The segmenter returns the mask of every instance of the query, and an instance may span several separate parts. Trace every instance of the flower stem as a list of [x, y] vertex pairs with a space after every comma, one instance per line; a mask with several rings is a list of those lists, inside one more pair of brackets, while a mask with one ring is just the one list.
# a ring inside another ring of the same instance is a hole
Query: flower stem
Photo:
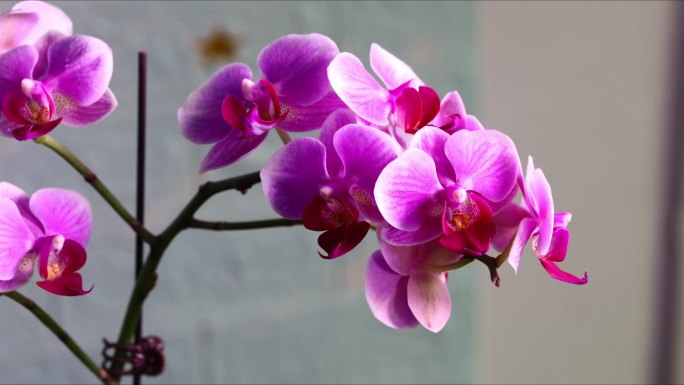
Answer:
[[145, 242], [150, 243], [154, 240], [154, 235], [132, 216], [118, 199], [114, 195], [82, 161], [65, 146], [55, 139], [49, 136], [43, 136], [33, 140], [37, 143], [44, 145], [52, 150], [65, 160], [79, 173], [84, 177], [85, 181], [91, 185], [114, 210], [135, 232], [140, 234]]
[[67, 348], [104, 384], [110, 384], [111, 380], [106, 371], [101, 369], [79, 346], [69, 335], [56, 321], [33, 301], [16, 291], [4, 293], [4, 295], [25, 307], [29, 311], [37, 318], [62, 341]]
[[[150, 242], [150, 248], [149, 253], [131, 294], [118, 339], [118, 344], [127, 344], [131, 342], [143, 303], [150, 292], [154, 287], [156, 280], [156, 271], [165, 251], [173, 240], [181, 231], [189, 228], [194, 221], [193, 217], [199, 208], [214, 195], [223, 191], [236, 190], [244, 194], [255, 184], [260, 183], [260, 172], [255, 172], [215, 182], [208, 182], [199, 187], [196, 193], [167, 228]], [[111, 369], [111, 373], [115, 373], [121, 369], [120, 363], [115, 363]], [[126, 353], [120, 350], [115, 353], [117, 357], [123, 357]], [[114, 379], [118, 381], [118, 375], [112, 374]]]
[[188, 228], [202, 229], [209, 230], [220, 231], [237, 230], [258, 229], [278, 227], [288, 227], [302, 224], [302, 221], [284, 219], [280, 218], [278, 219], [261, 220], [238, 222], [229, 222], [221, 221], [215, 222], [192, 219], [188, 222]]
[[292, 139], [288, 132], [280, 128], [276, 128], [276, 131], [284, 145], [287, 145], [290, 141], [291, 143]]

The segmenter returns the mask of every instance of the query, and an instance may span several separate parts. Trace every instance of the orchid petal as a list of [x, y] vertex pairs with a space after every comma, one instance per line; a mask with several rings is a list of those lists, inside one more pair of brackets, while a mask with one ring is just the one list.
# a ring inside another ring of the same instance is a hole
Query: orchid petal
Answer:
[[261, 51], [257, 59], [258, 65], [265, 79], [275, 85], [281, 95], [290, 99], [303, 106], [310, 105], [321, 99], [328, 91], [330, 86], [327, 77], [327, 66], [339, 52], [335, 42], [326, 36], [320, 34], [313, 33], [305, 35], [292, 34], [284, 36], [272, 42]]
[[0, 293], [12, 291], [17, 289], [27, 283], [30, 279], [33, 274], [34, 269], [35, 253], [27, 253], [19, 263], [17, 267], [16, 272], [13, 278], [9, 280], [0, 280]]
[[539, 253], [543, 255], [547, 253], [549, 249], [554, 226], [554, 210], [551, 189], [541, 169], [534, 169], [531, 175], [528, 175], [530, 191], [525, 192], [532, 195], [536, 204], [535, 210], [539, 216], [538, 221], [538, 246]]
[[576, 276], [570, 273], [564, 271], [558, 267], [556, 263], [551, 261], [540, 260], [541, 264], [550, 276], [555, 279], [563, 282], [578, 285], [583, 285], [588, 283], [588, 274], [589, 273], [585, 272], [582, 278]]
[[109, 88], [99, 100], [92, 104], [87, 106], [79, 106], [72, 102], [68, 96], [59, 94], [55, 95], [55, 104], [57, 108], [57, 114], [61, 116], [64, 122], [73, 126], [85, 126], [101, 120], [112, 112], [118, 106], [118, 101], [111, 90]]
[[36, 191], [31, 197], [29, 204], [32, 211], [44, 226], [46, 236], [59, 234], [78, 243], [85, 248], [88, 243], [92, 226], [92, 216], [90, 204], [86, 198], [76, 191], [56, 188], [47, 188]]
[[572, 218], [572, 214], [569, 212], [556, 212], [554, 216], [554, 227], [557, 227], [566, 228]]
[[518, 230], [513, 239], [511, 249], [507, 260], [517, 274], [517, 272], [523, 250], [535, 229], [537, 228], [537, 221], [531, 218], [524, 218], [520, 223]]
[[113, 66], [112, 50], [106, 43], [99, 39], [83, 35], [76, 35], [57, 40], [48, 47], [48, 68], [44, 83], [51, 93], [67, 95], [77, 104], [83, 106], [91, 105], [99, 100], [107, 90], [112, 76]]
[[240, 160], [249, 154], [265, 140], [268, 134], [268, 131], [260, 135], [243, 137], [241, 132], [234, 130], [232, 133], [214, 145], [203, 160], [200, 169], [200, 173], [202, 173], [230, 165]]
[[467, 116], [464, 104], [460, 94], [456, 91], [452, 91], [445, 95], [441, 102], [439, 112], [435, 118], [430, 123], [430, 125], [446, 129], [450, 132], [454, 132], [466, 127], [466, 116]]
[[370, 256], [366, 272], [365, 289], [366, 299], [372, 313], [379, 321], [388, 326], [394, 328], [408, 328], [415, 327], [418, 323], [411, 310], [408, 304], [407, 293], [407, 289], [409, 278], [400, 275], [394, 272], [387, 264], [380, 251], [376, 251]]
[[386, 166], [380, 174], [376, 183], [374, 194], [378, 208], [389, 224], [403, 231], [415, 231], [421, 226], [429, 212], [435, 205], [438, 199], [438, 194], [443, 188], [439, 182], [435, 167], [435, 163], [429, 155], [419, 149], [409, 149]]
[[416, 88], [424, 84], [408, 65], [386, 50], [376, 43], [372, 43], [370, 51], [370, 63], [373, 70], [384, 83], [387, 89], [393, 90], [410, 81], [408, 86]]
[[252, 73], [247, 65], [240, 63], [234, 63], [223, 67], [214, 74], [210, 79], [189, 95], [177, 114], [179, 123], [183, 136], [194, 143], [201, 144], [215, 143], [224, 138], [231, 130], [231, 126], [227, 124], [222, 115], [222, 103], [227, 96], [233, 96], [243, 100], [241, 87], [243, 79], [251, 79]]
[[465, 129], [471, 131], [484, 131], [485, 129], [484, 127], [477, 117], [473, 115], [467, 115], [465, 118]]
[[286, 117], [277, 125], [284, 130], [294, 132], [305, 132], [314, 130], [320, 128], [329, 115], [339, 109], [347, 109], [346, 105], [334, 92], [330, 91], [317, 101], [311, 105], [305, 106], [293, 104], [289, 98], [282, 98], [282, 107]]
[[79, 273], [71, 273], [73, 274], [64, 275], [53, 280], [38, 281], [36, 284], [43, 289], [54, 294], [64, 296], [78, 296], [87, 294], [93, 290], [93, 286], [87, 290], [83, 290], [82, 278]]
[[451, 301], [449, 292], [446, 283], [446, 279], [443, 273], [438, 274], [430, 273], [415, 273], [410, 276], [408, 284], [408, 301], [409, 307], [418, 321], [426, 328], [435, 333], [440, 331], [445, 325], [450, 317], [451, 309]]
[[505, 250], [513, 239], [522, 220], [530, 216], [529, 212], [521, 206], [511, 202], [493, 217], [493, 222], [496, 226], [496, 233], [492, 241], [492, 246], [499, 251]]
[[422, 150], [431, 156], [435, 163], [437, 172], [443, 185], [451, 181], [452, 184], [455, 179], [454, 170], [445, 153], [445, 144], [449, 138], [449, 134], [435, 127], [427, 126], [421, 129], [415, 134], [413, 139], [410, 144], [409, 148], [416, 148]]
[[29, 201], [29, 196], [20, 188], [8, 182], [0, 182], [0, 198], [7, 198], [14, 202], [29, 228], [36, 237], [44, 236], [44, 228], [40, 222], [30, 210]]
[[319, 138], [324, 145], [326, 149], [327, 156], [326, 161], [328, 173], [332, 176], [337, 176], [342, 170], [342, 162], [334, 147], [333, 142], [334, 136], [339, 129], [347, 125], [356, 123], [356, 117], [354, 113], [345, 108], [346, 109], [339, 109], [328, 116], [322, 125]]
[[376, 129], [356, 124], [350, 124], [340, 129], [335, 135], [333, 140], [334, 146], [344, 166], [344, 175], [348, 178], [353, 178], [356, 184], [368, 193], [372, 194], [378, 177], [387, 164], [396, 159], [400, 149], [388, 134]]
[[326, 168], [326, 150], [323, 144], [318, 140], [304, 137], [294, 140], [273, 154], [261, 171], [261, 180], [265, 196], [275, 211], [282, 216], [289, 219], [301, 219], [305, 208], [312, 199], [320, 195], [320, 189], [329, 178]]
[[422, 248], [422, 244], [419, 244], [411, 246], [398, 246], [390, 244], [382, 240], [379, 236], [378, 241], [380, 248], [380, 250], [388, 266], [399, 275], [409, 275], [420, 261], [420, 252]]
[[0, 98], [1, 100], [8, 91], [20, 91], [20, 84], [23, 79], [31, 78], [33, 70], [38, 60], [38, 53], [34, 46], [26, 46], [17, 47], [1, 55], [0, 56]]
[[580, 285], [586, 284], [588, 281], [588, 274], [585, 272], [582, 278], [577, 277], [560, 269], [557, 265], [557, 263], [562, 262], [566, 257], [570, 233], [565, 228], [556, 228], [554, 232], [549, 254], [542, 256], [538, 254], [540, 262], [549, 275], [553, 278], [560, 281], [573, 284]]
[[1, 54], [21, 44], [34, 28], [38, 22], [39, 18], [36, 13], [28, 12], [7, 12], [9, 13], [0, 14], [0, 54]]
[[32, 79], [41, 79], [46, 76], [48, 69], [48, 47], [58, 40], [67, 36], [60, 32], [52, 30], [46, 33], [33, 44], [38, 53], [38, 60], [33, 70]]
[[15, 277], [18, 268], [27, 253], [31, 250], [35, 237], [25, 222], [16, 204], [9, 199], [5, 198], [0, 198], [0, 280], [5, 281], [11, 280]]
[[403, 231], [396, 228], [387, 223], [377, 230], [379, 235], [384, 241], [390, 244], [398, 246], [411, 246], [421, 244], [438, 238], [442, 233], [441, 217], [434, 217], [428, 216], [421, 226], [416, 231]]
[[496, 202], [500, 201], [507, 197], [515, 185], [520, 165], [515, 145], [509, 137], [495, 130], [475, 131], [462, 130], [453, 134], [446, 142], [445, 151], [456, 173], [457, 185], [467, 190], [475, 191], [487, 199]]
[[369, 74], [357, 57], [347, 52], [342, 52], [333, 59], [328, 68], [328, 76], [332, 87], [343, 102], [353, 111], [362, 118], [374, 124], [387, 125], [391, 106], [389, 102], [389, 92], [378, 84], [376, 80]]
[[319, 236], [318, 243], [321, 248], [326, 251], [327, 255], [323, 255], [320, 251], [318, 255], [325, 259], [335, 259], [347, 253], [353, 249], [364, 239], [370, 228], [370, 223], [364, 221], [357, 222], [347, 225], [340, 226], [334, 229], [327, 231]]
[[39, 19], [29, 33], [25, 34], [21, 40], [21, 44], [33, 44], [46, 33], [50, 31], [56, 31], [64, 35], [71, 35], [73, 30], [73, 24], [70, 18], [59, 8], [51, 4], [41, 1], [23, 1], [13, 5], [10, 15], [17, 13], [20, 14], [35, 14]]

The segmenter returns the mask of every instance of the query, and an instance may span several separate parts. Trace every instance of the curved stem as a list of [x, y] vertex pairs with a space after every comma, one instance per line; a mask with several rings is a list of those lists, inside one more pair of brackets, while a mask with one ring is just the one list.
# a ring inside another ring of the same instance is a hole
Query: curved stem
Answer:
[[47, 135], [34, 139], [34, 141], [51, 149], [70, 164], [73, 168], [83, 176], [86, 182], [90, 184], [114, 210], [135, 232], [140, 234], [145, 242], [150, 243], [154, 240], [154, 235], [140, 224], [127, 210], [119, 200], [114, 195], [82, 161], [67, 148], [54, 138]]
[[290, 141], [291, 143], [292, 139], [288, 132], [280, 128], [276, 128], [276, 131], [277, 133], [284, 145], [287, 145]]
[[[156, 281], [156, 271], [165, 251], [176, 236], [183, 230], [189, 228], [193, 220], [194, 215], [203, 204], [214, 195], [223, 191], [236, 190], [244, 194], [255, 184], [260, 183], [260, 172], [255, 172], [215, 182], [207, 182], [201, 186], [196, 193], [177, 216], [162, 233], [152, 239], [148, 256], [131, 294], [118, 339], [118, 344], [127, 344], [131, 342], [135, 330], [135, 326], [140, 314], [141, 307], [147, 296], [154, 286]], [[115, 380], [119, 379], [115, 373], [121, 369], [118, 363], [111, 368], [112, 376]], [[119, 358], [126, 353], [120, 350], [116, 354]]]
[[64, 344], [102, 383], [107, 384], [112, 382], [106, 371], [101, 369], [80, 347], [56, 321], [33, 301], [16, 291], [6, 293], [0, 294], [4, 295], [25, 307], [29, 311], [60, 339]]
[[[489, 269], [491, 281], [498, 287], [500, 286], [500, 278], [497, 271], [500, 266], [499, 262], [501, 258], [495, 258], [486, 254], [483, 254], [479, 256], [464, 256], [458, 261], [452, 264], [437, 266], [422, 266], [425, 270], [438, 273], [441, 272], [449, 272], [463, 267], [476, 260], [481, 262]], [[503, 261], [505, 261], [504, 257]]]
[[288, 227], [302, 224], [302, 221], [291, 220], [280, 218], [278, 219], [261, 220], [238, 222], [231, 222], [219, 221], [215, 222], [192, 219], [188, 222], [188, 228], [203, 229], [208, 230], [221, 231], [236, 230], [259, 229], [278, 227]]

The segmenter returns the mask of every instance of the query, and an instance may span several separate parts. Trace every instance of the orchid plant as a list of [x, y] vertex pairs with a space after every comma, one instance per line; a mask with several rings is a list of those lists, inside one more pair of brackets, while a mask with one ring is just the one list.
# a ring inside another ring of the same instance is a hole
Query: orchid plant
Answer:
[[[553, 279], [577, 285], [587, 284], [587, 275], [576, 276], [559, 268], [568, 251], [570, 213], [555, 211], [549, 182], [529, 156], [525, 175], [514, 141], [503, 132], [485, 128], [475, 116], [467, 114], [462, 98], [456, 90], [441, 97], [415, 74], [410, 66], [374, 42], [370, 48], [370, 65], [382, 86], [353, 53], [340, 52], [334, 40], [319, 34], [289, 35], [276, 39], [262, 50], [256, 60], [260, 75], [255, 77], [247, 64], [231, 63], [222, 68], [190, 94], [177, 112], [181, 135], [195, 144], [214, 144], [199, 167], [199, 173], [227, 167], [241, 160], [262, 143], [270, 131], [276, 130], [285, 145], [269, 158], [260, 172], [204, 184], [165, 230], [155, 235], [134, 218], [99, 179], [77, 157], [48, 134], [62, 124], [82, 127], [106, 118], [118, 105], [109, 85], [113, 69], [112, 50], [99, 38], [72, 34], [72, 20], [57, 7], [38, 1], [23, 1], [0, 16], [0, 132], [11, 140], [32, 140], [51, 149], [72, 165], [149, 247], [149, 254], [133, 289], [117, 342], [129, 345], [145, 299], [153, 287], [156, 270], [168, 245], [183, 229], [196, 228], [228, 230], [298, 225], [320, 234], [310, 253], [331, 261], [351, 253], [370, 232], [377, 239], [378, 249], [368, 259], [365, 281], [366, 301], [377, 320], [394, 329], [421, 326], [435, 333], [444, 328], [452, 312], [447, 273], [477, 260], [487, 265], [492, 283], [501, 284], [497, 270], [507, 261], [516, 272], [528, 241], [540, 264]], [[85, 290], [79, 270], [86, 262], [92, 219], [89, 203], [79, 192], [57, 188], [44, 188], [30, 195], [7, 181], [0, 183], [0, 292], [24, 305], [59, 336], [68, 336], [42, 309], [15, 290], [29, 282], [36, 264], [41, 278], [36, 285], [56, 295], [80, 296], [93, 290], [93, 279], [87, 276]], [[229, 190], [245, 191], [260, 181], [269, 204], [282, 219], [247, 222], [208, 222], [195, 219], [194, 214], [211, 196]], [[117, 382], [123, 374], [121, 360], [101, 369], [68, 337], [62, 338], [69, 348], [102, 382]], [[293, 140], [286, 132], [313, 132]], [[124, 358], [127, 352], [117, 349], [117, 357]]]

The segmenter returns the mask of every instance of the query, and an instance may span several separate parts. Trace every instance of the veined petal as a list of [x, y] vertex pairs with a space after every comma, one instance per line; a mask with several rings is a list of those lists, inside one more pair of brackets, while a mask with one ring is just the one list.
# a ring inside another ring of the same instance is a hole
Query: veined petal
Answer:
[[21, 262], [33, 246], [34, 236], [22, 217], [16, 204], [9, 199], [5, 198], [0, 198], [0, 280], [4, 281], [8, 281], [13, 279]]
[[445, 274], [424, 273], [420, 272], [411, 274], [408, 284], [408, 301], [409, 307], [416, 318], [425, 328], [435, 333], [440, 331], [445, 325], [450, 317], [451, 309], [451, 301], [449, 292], [446, 283]]
[[435, 163], [437, 172], [443, 185], [447, 185], [453, 183], [455, 179], [454, 169], [446, 156], [445, 149], [445, 144], [449, 138], [449, 134], [435, 127], [427, 126], [419, 130], [414, 136], [409, 147], [420, 149], [431, 156]]
[[534, 196], [535, 210], [539, 217], [538, 221], [538, 247], [539, 253], [543, 255], [548, 253], [554, 228], [554, 213], [553, 200], [550, 187], [541, 169], [534, 169], [527, 177], [529, 180], [528, 185], [530, 190], [524, 192]]
[[33, 79], [42, 79], [46, 76], [48, 69], [48, 56], [47, 54], [49, 46], [56, 41], [65, 37], [66, 35], [57, 31], [51, 30], [38, 39], [33, 45], [36, 49], [38, 53], [38, 61], [33, 70]]
[[31, 78], [33, 70], [38, 60], [38, 52], [34, 47], [25, 45], [17, 47], [1, 55], [0, 56], [0, 99], [8, 92], [20, 90], [20, 84], [23, 79]]
[[110, 114], [118, 106], [118, 101], [111, 90], [109, 88], [99, 100], [92, 104], [87, 106], [80, 106], [75, 104], [68, 96], [58, 94], [54, 95], [55, 103], [57, 110], [57, 115], [61, 116], [64, 122], [73, 126], [84, 126], [95, 123]]
[[343, 109], [339, 109], [330, 114], [322, 125], [319, 138], [324, 145], [326, 149], [327, 156], [326, 161], [328, 173], [335, 178], [342, 170], [342, 162], [333, 145], [333, 138], [339, 129], [347, 125], [356, 123], [356, 114], [345, 108]]
[[380, 250], [388, 266], [392, 268], [397, 274], [405, 276], [409, 275], [420, 261], [420, 253], [423, 244], [419, 244], [411, 246], [398, 246], [387, 243], [378, 235], [378, 243], [380, 247]]
[[89, 201], [77, 191], [57, 188], [46, 188], [37, 191], [31, 196], [29, 204], [32, 211], [41, 222], [45, 230], [45, 234], [49, 236], [59, 234], [78, 243], [85, 248], [88, 243], [92, 227], [92, 215]]
[[496, 234], [492, 240], [492, 244], [496, 250], [502, 251], [506, 249], [515, 236], [521, 221], [530, 216], [529, 212], [521, 206], [511, 202], [494, 216], [493, 222], [496, 226]]
[[[39, 18], [28, 33], [23, 34], [20, 43], [29, 45], [35, 42], [46, 33], [50, 31], [56, 31], [65, 35], [71, 35], [73, 30], [73, 25], [71, 19], [59, 8], [51, 4], [41, 1], [23, 1], [14, 5], [10, 14], [31, 14], [35, 15]], [[0, 27], [0, 31], [4, 31]]]
[[301, 219], [305, 208], [313, 198], [319, 196], [321, 187], [330, 179], [326, 167], [326, 150], [323, 144], [318, 140], [304, 137], [296, 139], [274, 153], [261, 170], [261, 180], [265, 196], [275, 211], [284, 217], [290, 219]]
[[317, 101], [310, 105], [305, 106], [292, 103], [292, 99], [282, 98], [282, 108], [286, 117], [277, 125], [284, 130], [294, 132], [305, 132], [314, 130], [320, 128], [329, 115], [339, 109], [347, 109], [347, 107], [337, 95], [332, 90]]
[[0, 182], [0, 198], [7, 198], [14, 202], [27, 225], [36, 238], [44, 235], [44, 228], [40, 222], [30, 210], [29, 201], [29, 196], [20, 188], [8, 182]]
[[514, 237], [512, 246], [507, 260], [517, 274], [517, 272], [523, 250], [534, 231], [537, 227], [537, 220], [530, 218], [524, 218], [520, 223], [518, 230]]
[[393, 271], [387, 264], [380, 251], [376, 251], [370, 256], [366, 272], [365, 289], [366, 299], [372, 313], [379, 321], [388, 326], [394, 328], [408, 328], [415, 327], [418, 323], [411, 310], [408, 304], [407, 295], [408, 277], [402, 276]]
[[466, 120], [467, 115], [463, 101], [460, 95], [457, 91], [453, 91], [446, 94], [442, 100], [438, 115], [429, 123], [431, 125], [442, 128], [450, 132], [454, 132], [466, 128], [467, 125]]
[[99, 39], [90, 36], [76, 35], [57, 40], [48, 47], [48, 68], [46, 76], [42, 81], [50, 92], [69, 96], [76, 104], [84, 106], [90, 105], [98, 101], [107, 90], [112, 76], [113, 66], [112, 50], [106, 43]]
[[38, 22], [39, 18], [37, 14], [30, 12], [9, 12], [0, 14], [0, 54], [1, 54], [21, 44], [35, 27]]
[[82, 278], [79, 273], [74, 273], [62, 276], [53, 280], [38, 281], [36, 284], [43, 289], [54, 294], [64, 296], [78, 296], [87, 294], [93, 289], [93, 285], [89, 290], [83, 290]]
[[372, 123], [385, 126], [388, 122], [388, 116], [391, 110], [388, 90], [380, 86], [377, 82], [367, 71], [357, 57], [347, 52], [339, 53], [328, 66], [328, 76], [332, 87], [343, 102], [353, 111], [362, 118]]
[[19, 263], [17, 267], [16, 272], [13, 278], [9, 280], [0, 280], [0, 293], [12, 291], [17, 289], [27, 283], [30, 279], [33, 274], [34, 268], [35, 257], [35, 253], [28, 252]]
[[510, 138], [504, 134], [494, 130], [476, 131], [462, 130], [453, 134], [447, 141], [445, 147], [446, 155], [450, 161], [456, 174], [458, 186], [468, 190], [475, 191], [487, 199], [497, 203], [507, 197], [515, 185], [520, 165], [519, 158], [514, 144]]
[[186, 138], [195, 143], [202, 144], [215, 143], [224, 138], [230, 132], [232, 127], [225, 121], [222, 115], [222, 105], [225, 98], [231, 95], [243, 101], [241, 86], [243, 79], [251, 79], [252, 73], [247, 65], [240, 63], [234, 63], [226, 66], [217, 71], [210, 79], [189, 95], [177, 115], [182, 134]]
[[335, 135], [333, 141], [335, 149], [343, 164], [345, 178], [349, 179], [368, 193], [372, 195], [378, 177], [385, 166], [396, 158], [400, 150], [397, 144], [388, 134], [376, 129], [356, 124], [350, 124], [340, 129]]
[[378, 228], [378, 236], [391, 245], [400, 246], [411, 246], [421, 244], [438, 238], [442, 233], [441, 217], [436, 217], [428, 216], [421, 226], [416, 231], [403, 231], [396, 228], [387, 223], [380, 228]]
[[327, 76], [327, 66], [339, 51], [334, 41], [321, 34], [312, 33], [305, 35], [290, 34], [282, 37], [272, 42], [262, 50], [257, 59], [258, 65], [265, 79], [275, 85], [280, 95], [288, 98], [303, 106], [310, 105], [316, 102], [328, 93], [330, 85]]
[[249, 154], [265, 140], [268, 134], [268, 131], [262, 134], [253, 136], [242, 136], [240, 131], [233, 130], [230, 134], [213, 146], [203, 160], [200, 169], [200, 173], [202, 173], [230, 165], [240, 160]]
[[393, 90], [410, 81], [408, 85], [410, 87], [416, 88], [424, 84], [408, 65], [386, 50], [376, 43], [372, 43], [370, 51], [370, 63], [373, 70], [384, 83], [387, 89]]
[[380, 174], [376, 183], [374, 194], [378, 208], [387, 222], [398, 229], [405, 231], [414, 231], [420, 228], [425, 219], [438, 200], [438, 195], [443, 189], [439, 181], [434, 162], [430, 156], [421, 150], [415, 149], [409, 149], [386, 166]]

